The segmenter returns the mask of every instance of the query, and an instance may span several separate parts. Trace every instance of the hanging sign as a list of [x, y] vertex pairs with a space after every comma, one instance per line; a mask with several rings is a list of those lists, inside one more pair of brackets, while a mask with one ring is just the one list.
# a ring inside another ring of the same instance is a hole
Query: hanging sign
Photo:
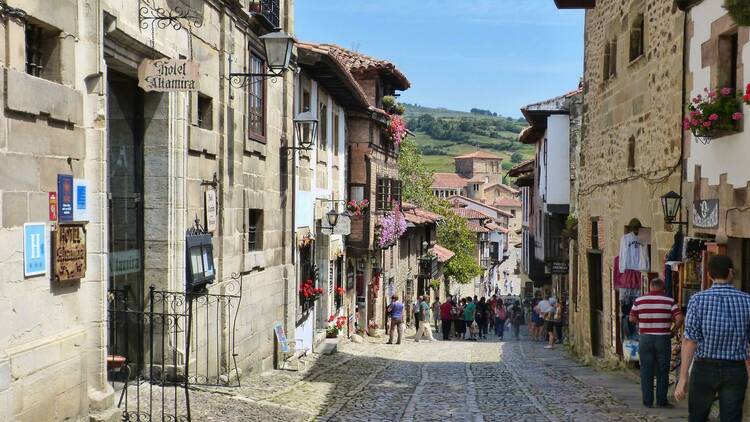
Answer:
[[119, 276], [139, 272], [141, 269], [141, 249], [130, 249], [132, 250], [116, 251], [111, 254], [110, 267], [110, 275], [115, 276]]
[[58, 220], [61, 222], [68, 222], [73, 221], [74, 217], [73, 210], [73, 177], [70, 175], [60, 175], [59, 173], [58, 178], [57, 192], [58, 204]]
[[550, 270], [551, 274], [558, 275], [567, 275], [569, 272], [569, 267], [568, 262], [560, 261], [556, 261], [551, 263], [551, 267]]
[[719, 227], [719, 199], [708, 199], [706, 200], [702, 200], [694, 201], [692, 213], [693, 217], [693, 225], [695, 228], [716, 229]]
[[49, 221], [57, 221], [58, 204], [57, 197], [57, 192], [48, 192]]
[[212, 233], [216, 231], [217, 227], [217, 195], [215, 189], [208, 189], [205, 193], [206, 231]]
[[139, 81], [139, 85], [144, 91], [149, 92], [153, 91], [162, 92], [194, 91], [198, 90], [199, 80], [199, 64], [193, 60], [181, 59], [171, 59], [167, 58], [154, 60], [146, 59], [141, 62], [138, 69]]
[[24, 239], [24, 256], [24, 277], [46, 274], [48, 268], [47, 264], [46, 225], [43, 223], [25, 223], [23, 227]]
[[60, 224], [55, 232], [54, 241], [54, 279], [57, 281], [66, 281], [84, 278], [86, 271], [86, 233], [84, 224]]
[[73, 217], [74, 221], [89, 221], [88, 206], [88, 182], [80, 179], [74, 179], [73, 184]]

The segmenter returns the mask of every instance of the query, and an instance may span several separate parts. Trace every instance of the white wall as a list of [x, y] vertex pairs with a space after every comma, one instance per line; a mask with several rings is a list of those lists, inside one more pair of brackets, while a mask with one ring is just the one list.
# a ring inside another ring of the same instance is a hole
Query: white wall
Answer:
[[[568, 114], [562, 115], [552, 115], [547, 118], [548, 125], [547, 136], [545, 140], [546, 148], [545, 184], [543, 192], [546, 200], [546, 204], [568, 205], [570, 202], [570, 176], [569, 155], [570, 121]], [[541, 179], [539, 184], [542, 185]]]
[[[694, 182], [694, 166], [701, 166], [701, 176], [708, 179], [709, 185], [718, 185], [720, 176], [727, 173], [727, 183], [736, 187], [744, 187], [750, 180], [750, 168], [747, 164], [747, 157], [750, 157], [750, 129], [748, 117], [750, 110], [749, 106], [743, 106], [745, 131], [731, 136], [727, 136], [713, 141], [707, 145], [696, 142], [692, 134], [689, 135], [690, 149], [687, 176], [689, 182]], [[727, 14], [723, 7], [723, 0], [706, 0], [692, 9], [690, 13], [694, 23], [694, 36], [690, 43], [689, 66], [693, 76], [693, 84], [689, 89], [691, 98], [703, 93], [704, 88], [718, 88], [710, 86], [711, 74], [710, 67], [702, 67], [702, 45], [710, 39], [711, 29], [711, 23]], [[746, 44], [741, 51], [743, 63], [750, 63], [750, 44]], [[743, 79], [746, 83], [750, 81], [750, 66], [744, 66], [743, 73]]]

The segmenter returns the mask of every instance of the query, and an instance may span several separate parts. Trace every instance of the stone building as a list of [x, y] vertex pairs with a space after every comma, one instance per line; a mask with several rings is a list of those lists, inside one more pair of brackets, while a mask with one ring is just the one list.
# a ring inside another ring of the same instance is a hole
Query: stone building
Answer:
[[570, 340], [576, 353], [586, 357], [616, 358], [621, 352], [621, 332], [622, 310], [618, 291], [612, 288], [612, 272], [620, 241], [630, 220], [637, 217], [643, 225], [638, 235], [649, 251], [649, 271], [642, 273], [643, 278], [662, 269], [665, 255], [672, 245], [674, 234], [665, 224], [659, 196], [679, 188], [681, 156], [681, 130], [678, 124], [682, 115], [682, 77], [684, 14], [672, 2], [657, 0], [601, 0], [585, 12], [585, 60], [583, 84], [583, 115], [578, 173], [573, 186], [578, 189], [574, 202], [578, 217], [578, 253], [573, 256], [569, 308]]
[[[318, 340], [324, 337], [328, 319], [331, 314], [352, 315], [354, 298], [347, 295], [346, 303], [336, 293], [337, 288], [353, 290], [353, 285], [345, 286], [345, 265], [346, 259], [344, 237], [349, 234], [351, 219], [345, 212], [347, 171], [348, 164], [346, 135], [347, 113], [367, 110], [368, 102], [364, 92], [341, 62], [326, 48], [314, 44], [302, 43], [297, 45], [298, 61], [301, 71], [297, 77], [295, 93], [295, 113], [310, 111], [318, 122], [316, 144], [310, 151], [300, 151], [294, 159], [295, 171], [295, 235], [298, 240], [296, 255], [297, 289], [307, 280], [314, 280], [316, 287], [324, 288], [322, 298], [312, 307], [302, 306], [298, 299], [295, 336], [298, 341], [297, 350], [312, 350]], [[336, 225], [332, 229], [327, 220], [327, 214], [332, 211], [338, 214]]]
[[[202, 273], [216, 275], [207, 291], [216, 295], [238, 293], [236, 273], [244, 287], [235, 325], [222, 318], [207, 323], [221, 332], [217, 345], [234, 339], [234, 349], [215, 355], [222, 372], [268, 368], [273, 364], [275, 322], [294, 332], [293, 309], [286, 308], [287, 298], [295, 296], [289, 162], [282, 152], [293, 135], [293, 72], [283, 73], [274, 84], [262, 77], [253, 77], [239, 88], [229, 82], [229, 73], [265, 73], [267, 59], [260, 36], [280, 28], [293, 33], [293, 0], [254, 3], [237, 0], [115, 0], [42, 2], [30, 0], [14, 0], [0, 6], [0, 25], [3, 98], [0, 185], [2, 208], [0, 242], [9, 246], [1, 261], [4, 328], [0, 337], [0, 420], [39, 421], [85, 418], [119, 420], [114, 393], [108, 379], [107, 363], [122, 357], [136, 376], [141, 363], [167, 358], [149, 354], [135, 345], [146, 341], [144, 331], [113, 332], [110, 291], [117, 288], [128, 301], [128, 309], [138, 313], [149, 307], [149, 285], [160, 291], [185, 292], [187, 267], [196, 268], [186, 257], [186, 231], [197, 223], [210, 230], [214, 260], [204, 258]], [[50, 221], [50, 192], [69, 205], [66, 177], [58, 190], [58, 175], [75, 177], [75, 217], [85, 222], [85, 272], [76, 280], [59, 282], [53, 265], [37, 267], [41, 249], [24, 251], [24, 224], [42, 223], [41, 232], [27, 231], [27, 239], [49, 241], [53, 231], [67, 232], [68, 226]], [[145, 92], [139, 88], [138, 69], [144, 59], [190, 59], [200, 64], [193, 91]], [[200, 355], [206, 343], [187, 344], [177, 333], [168, 353], [178, 359]], [[177, 20], [163, 21], [165, 13], [181, 10], [190, 12]], [[115, 347], [116, 338], [128, 338], [132, 347]]]
[[[534, 287], [541, 288], [544, 296], [552, 295], [565, 301], [568, 294], [568, 245], [564, 238], [564, 234], [570, 209], [570, 198], [571, 174], [570, 157], [571, 134], [580, 128], [573, 128], [579, 121], [578, 110], [573, 105], [580, 102], [582, 92], [574, 91], [561, 96], [525, 106], [521, 110], [530, 126], [523, 131], [519, 138], [521, 142], [535, 145], [534, 174], [533, 184], [525, 187], [524, 204], [533, 220], [533, 231], [526, 233], [526, 238], [522, 246], [522, 255], [528, 257], [525, 262], [537, 262], [537, 265], [524, 265], [522, 269], [525, 277], [533, 282]], [[514, 175], [521, 174], [517, 168], [510, 172]]]
[[323, 51], [338, 61], [363, 92], [367, 100], [367, 108], [346, 110], [346, 152], [349, 165], [347, 176], [348, 199], [359, 202], [366, 199], [370, 202], [369, 211], [351, 221], [351, 232], [347, 239], [346, 251], [347, 261], [346, 265], [347, 285], [354, 286], [359, 327], [365, 329], [369, 321], [377, 323], [379, 327], [383, 326], [385, 305], [384, 283], [395, 276], [398, 266], [398, 243], [385, 248], [378, 247], [376, 239], [379, 221], [386, 213], [395, 212], [395, 205], [401, 203], [401, 186], [398, 173], [398, 148], [390, 139], [387, 133], [390, 116], [382, 108], [382, 98], [408, 88], [410, 83], [394, 64], [332, 45], [321, 44], [314, 47], [318, 50]]
[[472, 153], [454, 157], [455, 173], [435, 173], [433, 183], [431, 187], [434, 194], [439, 197], [446, 198], [456, 195], [460, 195], [479, 200], [492, 202], [496, 199], [512, 196], [513, 189], [503, 186], [501, 161], [502, 157], [483, 151], [476, 151]]

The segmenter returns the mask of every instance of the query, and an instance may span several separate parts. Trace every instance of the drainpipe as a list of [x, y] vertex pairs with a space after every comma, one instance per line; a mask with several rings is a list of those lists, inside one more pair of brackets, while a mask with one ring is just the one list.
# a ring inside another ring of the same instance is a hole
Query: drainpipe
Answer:
[[[688, 23], [688, 17], [690, 9], [685, 9], [683, 20], [683, 53], [682, 76], [682, 91], [681, 102], [682, 116], [681, 123], [685, 119], [687, 111], [685, 104], [687, 103], [687, 76], [689, 64]], [[685, 153], [686, 131], [681, 126], [680, 160], [679, 162], [680, 168], [679, 195], [684, 198], [683, 193], [683, 187], [687, 169], [685, 166]], [[689, 218], [683, 220], [683, 206], [680, 211], [679, 221], [687, 221], [688, 223], [685, 227], [685, 237], [689, 232]], [[690, 213], [686, 211], [688, 218]]]

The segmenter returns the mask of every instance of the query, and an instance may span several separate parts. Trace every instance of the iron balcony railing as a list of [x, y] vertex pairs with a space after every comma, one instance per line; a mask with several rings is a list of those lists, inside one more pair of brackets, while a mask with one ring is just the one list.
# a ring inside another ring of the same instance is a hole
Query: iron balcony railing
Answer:
[[432, 278], [436, 276], [438, 272], [438, 261], [437, 256], [429, 254], [428, 255], [424, 255], [419, 258], [419, 276], [426, 278]]
[[276, 29], [280, 27], [280, 0], [260, 0], [261, 9], [260, 14], [266, 18]]

